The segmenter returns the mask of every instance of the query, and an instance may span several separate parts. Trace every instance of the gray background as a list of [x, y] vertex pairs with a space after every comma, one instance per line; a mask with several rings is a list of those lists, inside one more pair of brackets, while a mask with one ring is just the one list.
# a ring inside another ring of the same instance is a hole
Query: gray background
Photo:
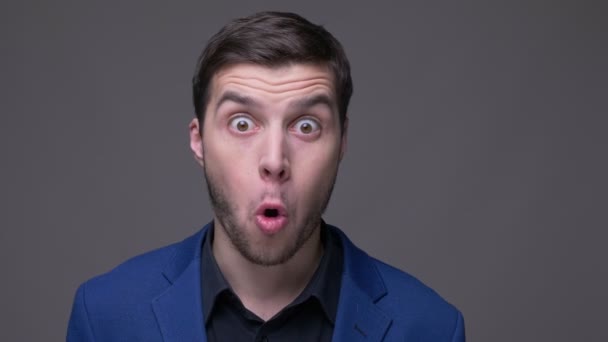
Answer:
[[190, 80], [195, 60], [208, 38], [230, 19], [264, 9], [291, 10], [325, 26], [343, 42], [352, 63], [356, 91], [351, 105], [350, 145], [326, 219], [347, 231], [352, 239], [371, 254], [416, 275], [464, 312], [469, 341], [608, 341], [607, 188], [608, 26], [605, 2], [415, 2], [350, 4], [302, 2], [225, 2], [221, 5], [198, 1], [39, 1], [1, 2], [0, 127], [1, 176], [0, 263], [3, 274], [0, 287], [0, 341], [63, 341], [74, 292], [78, 284], [141, 252], [177, 241], [195, 232], [211, 218], [201, 172], [193, 160], [188, 147], [187, 125], [192, 116]]

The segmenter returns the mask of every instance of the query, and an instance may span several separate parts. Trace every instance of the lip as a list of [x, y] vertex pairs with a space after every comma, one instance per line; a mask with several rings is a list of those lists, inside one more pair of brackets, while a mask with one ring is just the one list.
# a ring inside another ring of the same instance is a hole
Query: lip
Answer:
[[[279, 232], [287, 225], [288, 221], [287, 211], [284, 206], [280, 203], [265, 202], [261, 204], [255, 212], [256, 224], [263, 233], [267, 235], [273, 235]], [[269, 217], [264, 214], [268, 210], [276, 210], [278, 214], [274, 217]]]

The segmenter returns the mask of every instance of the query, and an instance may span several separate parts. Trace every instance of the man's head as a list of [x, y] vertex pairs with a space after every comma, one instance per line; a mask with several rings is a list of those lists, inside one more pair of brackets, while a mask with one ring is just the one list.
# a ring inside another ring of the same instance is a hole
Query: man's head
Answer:
[[200, 58], [195, 78], [194, 99], [197, 115], [190, 125], [190, 143], [196, 159], [203, 167], [215, 216], [216, 242], [234, 250], [254, 264], [271, 266], [286, 263], [313, 240], [309, 239], [316, 232], [332, 192], [340, 162], [346, 147], [347, 125], [346, 110], [352, 90], [348, 62], [340, 45], [327, 31], [294, 14], [262, 13], [231, 22], [213, 38]]
[[334, 79], [334, 84], [341, 125], [345, 123], [348, 106], [353, 90], [349, 63], [341, 44], [323, 27], [314, 24], [294, 13], [272, 12], [261, 12], [247, 17], [233, 20], [211, 38], [198, 60], [193, 79], [193, 100], [197, 118], [202, 124], [209, 99], [209, 87], [214, 75], [223, 68], [229, 65], [247, 63], [273, 68], [295, 63], [323, 64], [329, 67]]

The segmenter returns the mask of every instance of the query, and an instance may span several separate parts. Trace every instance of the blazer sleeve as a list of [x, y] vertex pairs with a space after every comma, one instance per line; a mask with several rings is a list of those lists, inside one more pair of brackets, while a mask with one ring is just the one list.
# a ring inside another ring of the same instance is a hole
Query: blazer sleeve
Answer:
[[464, 320], [462, 315], [459, 311], [458, 314], [457, 319], [453, 335], [452, 336], [452, 342], [465, 342], [465, 333]]
[[94, 339], [92, 331], [86, 306], [85, 295], [85, 291], [86, 283], [79, 287], [76, 293], [68, 326], [66, 341], [69, 342], [92, 342]]

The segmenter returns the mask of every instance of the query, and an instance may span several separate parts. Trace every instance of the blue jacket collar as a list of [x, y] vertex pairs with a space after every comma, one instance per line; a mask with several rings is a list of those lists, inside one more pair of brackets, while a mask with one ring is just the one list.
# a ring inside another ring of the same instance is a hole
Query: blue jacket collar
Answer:
[[387, 290], [380, 274], [372, 258], [363, 251], [355, 246], [341, 230], [336, 227], [328, 226], [338, 234], [343, 245], [344, 255], [344, 267], [337, 318], [332, 341], [336, 342], [365, 341], [382, 341], [392, 321], [376, 304], [379, 300], [387, 294]]
[[[334, 332], [333, 341], [381, 341], [392, 321], [376, 304], [387, 292], [385, 285], [372, 259], [350, 241], [342, 231], [335, 227], [328, 225], [329, 229], [339, 237], [342, 243], [344, 252], [344, 265], [338, 310]], [[165, 341], [206, 341], [200, 289], [201, 280], [200, 267], [200, 255], [202, 243], [211, 224], [210, 223], [197, 233], [176, 245], [174, 254], [162, 273], [171, 285], [153, 301], [152, 305], [162, 334]]]

